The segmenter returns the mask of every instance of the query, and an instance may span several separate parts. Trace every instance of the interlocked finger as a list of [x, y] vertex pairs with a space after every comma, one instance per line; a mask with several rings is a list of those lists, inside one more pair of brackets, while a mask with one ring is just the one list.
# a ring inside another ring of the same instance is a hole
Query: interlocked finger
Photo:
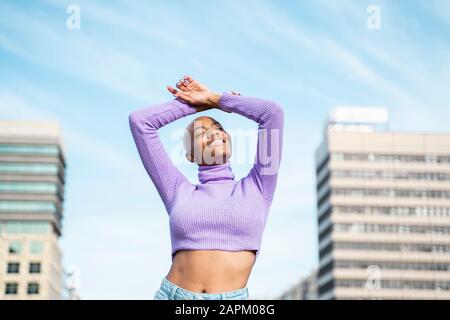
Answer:
[[177, 85], [177, 88], [183, 91], [186, 91], [187, 89], [185, 85], [181, 82], [179, 82], [181, 81], [177, 82], [176, 87]]
[[178, 86], [176, 87], [183, 91], [187, 91], [189, 88], [188, 89], [189, 81], [185, 78], [187, 77], [185, 77], [181, 79], [177, 82], [176, 86]]

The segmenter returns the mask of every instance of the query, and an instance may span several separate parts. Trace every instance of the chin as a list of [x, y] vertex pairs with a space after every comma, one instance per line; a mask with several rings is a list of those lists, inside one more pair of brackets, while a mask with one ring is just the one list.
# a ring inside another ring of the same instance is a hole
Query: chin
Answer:
[[205, 160], [205, 156], [211, 160], [215, 164], [224, 164], [228, 161], [231, 156], [230, 148], [228, 144], [225, 147], [221, 148], [215, 148], [207, 149], [209, 148], [203, 150], [203, 156], [202, 163], [207, 163]]
[[226, 153], [220, 152], [213, 152], [211, 155], [212, 160], [214, 164], [225, 164], [229, 158]]

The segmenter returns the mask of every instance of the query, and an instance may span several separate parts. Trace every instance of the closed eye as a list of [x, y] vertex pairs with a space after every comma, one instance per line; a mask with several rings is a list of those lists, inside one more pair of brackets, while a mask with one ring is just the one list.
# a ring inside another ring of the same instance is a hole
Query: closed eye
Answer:
[[[200, 133], [196, 133], [195, 132], [194, 137], [197, 137], [205, 134], [206, 133], [204, 129], [197, 129], [199, 130], [195, 130], [199, 132]], [[219, 130], [224, 132], [226, 130], [221, 126], [214, 125], [218, 130], [219, 128]], [[201, 130], [203, 131], [200, 131]]]
[[204, 134], [204, 132], [199, 132], [201, 133], [198, 133], [194, 136], [196, 137], [200, 136]]

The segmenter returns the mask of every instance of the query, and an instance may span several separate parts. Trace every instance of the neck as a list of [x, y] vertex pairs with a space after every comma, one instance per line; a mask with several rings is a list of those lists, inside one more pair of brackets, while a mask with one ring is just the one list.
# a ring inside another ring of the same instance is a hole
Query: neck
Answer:
[[214, 181], [221, 181], [234, 180], [235, 177], [232, 171], [231, 166], [229, 160], [223, 164], [203, 165], [198, 165], [198, 177], [201, 184], [206, 183]]

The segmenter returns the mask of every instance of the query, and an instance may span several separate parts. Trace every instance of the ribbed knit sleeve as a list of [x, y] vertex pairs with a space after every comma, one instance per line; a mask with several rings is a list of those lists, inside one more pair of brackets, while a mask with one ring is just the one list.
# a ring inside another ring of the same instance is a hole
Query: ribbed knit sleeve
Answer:
[[283, 131], [284, 127], [284, 110], [276, 103], [271, 101], [253, 97], [247, 97], [224, 92], [220, 98], [219, 105], [220, 109], [242, 115], [258, 123], [258, 134], [257, 153], [255, 157], [255, 162], [249, 174], [257, 185], [263, 197], [268, 201], [272, 201], [276, 187], [280, 162], [282, 153]]
[[162, 143], [159, 138], [157, 130], [162, 127], [180, 118], [196, 113], [195, 108], [180, 100], [176, 99], [171, 101], [135, 111], [129, 115], [129, 125], [140, 157], [145, 168], [156, 188], [165, 206], [168, 213], [170, 213], [175, 194], [179, 186], [183, 181], [189, 182], [184, 176], [174, 165], [166, 152]]

